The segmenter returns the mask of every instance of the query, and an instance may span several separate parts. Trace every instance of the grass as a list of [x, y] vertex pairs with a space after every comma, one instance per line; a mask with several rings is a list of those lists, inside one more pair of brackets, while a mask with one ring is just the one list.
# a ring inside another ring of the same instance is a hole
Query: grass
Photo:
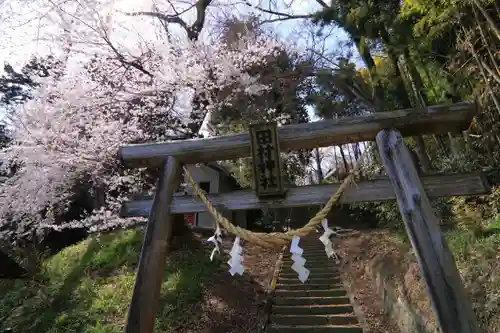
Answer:
[[[0, 330], [10, 328], [15, 333], [19, 332], [54, 333], [62, 332], [87, 333], [109, 333], [122, 332], [132, 292], [135, 276], [135, 270], [139, 257], [143, 235], [139, 230], [128, 230], [88, 239], [76, 245], [67, 248], [43, 262], [40, 274], [33, 280], [0, 281]], [[161, 304], [156, 325], [157, 329], [163, 332], [174, 332], [184, 316], [190, 316], [185, 310], [192, 304], [200, 300], [202, 296], [202, 281], [213, 273], [216, 267], [209, 261], [204, 249], [189, 251], [177, 251], [183, 255], [173, 255], [167, 262], [161, 294]]]
[[[466, 204], [462, 198], [454, 198], [452, 207], [454, 227], [444, 232], [445, 239], [453, 255], [465, 286], [473, 305], [481, 329], [485, 332], [500, 332], [500, 214], [498, 208], [498, 196], [500, 192], [497, 188], [494, 196], [490, 196], [489, 206], [482, 207], [475, 203]], [[408, 268], [415, 267], [415, 263], [413, 258], [409, 266], [400, 264], [400, 270], [394, 276], [401, 276], [400, 284], [407, 284], [412, 296], [411, 303], [422, 311], [430, 322], [435, 323], [435, 319], [431, 312], [428, 298], [422, 283], [416, 285], [415, 280], [421, 281], [421, 275]], [[405, 243], [408, 250], [412, 249], [411, 244], [401, 219], [394, 219], [396, 221], [385, 226], [387, 233], [392, 237], [385, 237], [384, 241], [390, 241], [391, 245], [395, 245], [399, 242]], [[403, 262], [409, 256], [405, 256], [406, 250], [397, 254], [394, 262]], [[394, 246], [387, 246], [387, 253], [382, 248], [381, 253], [389, 257], [395, 253], [391, 253]], [[386, 209], [385, 216], [392, 217], [390, 207], [386, 205], [381, 208]], [[410, 283], [404, 282], [408, 278]], [[483, 216], [490, 220], [484, 220]]]
[[445, 234], [446, 238], [451, 250], [455, 256], [458, 262], [466, 262], [476, 255], [480, 255], [485, 260], [491, 260], [496, 259], [499, 253], [500, 245], [500, 222], [498, 219], [494, 219], [485, 227], [481, 229], [481, 232], [473, 232], [469, 230], [461, 228], [455, 229], [450, 231]]
[[[476, 223], [478, 227], [471, 229], [460, 227], [447, 231], [444, 235], [448, 245], [454, 256], [457, 266], [460, 271], [463, 281], [471, 298], [475, 312], [478, 318], [478, 322], [482, 330], [486, 332], [500, 332], [500, 219], [496, 218], [485, 224]], [[409, 244], [409, 240], [403, 229], [392, 233], [399, 240]], [[420, 296], [424, 300], [427, 296], [422, 292]]]
[[486, 332], [498, 332], [500, 329], [500, 233], [499, 222], [497, 219], [490, 222], [482, 234], [478, 235], [466, 230], [456, 230], [449, 232], [446, 236], [449, 246], [453, 253], [465, 284], [471, 296], [475, 312], [478, 317], [478, 321], [482, 329]]

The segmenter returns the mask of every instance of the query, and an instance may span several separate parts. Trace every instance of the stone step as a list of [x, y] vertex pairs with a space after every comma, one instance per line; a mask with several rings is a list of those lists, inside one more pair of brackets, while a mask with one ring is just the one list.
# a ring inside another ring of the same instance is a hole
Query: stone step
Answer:
[[[341, 275], [341, 271], [340, 268], [333, 265], [328, 264], [324, 265], [310, 265], [307, 263], [303, 266], [306, 268], [312, 273], [330, 273], [330, 275], [334, 274], [339, 275]], [[294, 273], [297, 275], [296, 271], [291, 268], [292, 264], [289, 265], [281, 267], [280, 275], [283, 274], [289, 274]]]
[[266, 333], [363, 333], [362, 328], [358, 326], [336, 326], [332, 325], [316, 326], [294, 326], [276, 325], [272, 325], [266, 329]]
[[[324, 246], [318, 247], [303, 247], [299, 245], [304, 251], [302, 255], [303, 256], [310, 254], [321, 255], [327, 256], [326, 255], [325, 248]], [[292, 254], [290, 251], [290, 249], [286, 249], [284, 253], [284, 256], [291, 256]]]
[[307, 239], [305, 238], [301, 238], [299, 242], [299, 246], [303, 246], [310, 245], [308, 246], [314, 245], [318, 245], [323, 246], [323, 244], [319, 239], [322, 235], [322, 233], [315, 233], [313, 237]]
[[[326, 262], [330, 262], [335, 263], [335, 262], [334, 258], [329, 258], [325, 255], [306, 255], [302, 257], [307, 261], [305, 262], [320, 262], [318, 263]], [[293, 262], [292, 257], [283, 257], [282, 261], [285, 262]]]
[[343, 296], [347, 295], [346, 290], [341, 288], [337, 289], [327, 289], [305, 290], [274, 290], [274, 297], [336, 297]]
[[[333, 257], [329, 258], [325, 255], [327, 254], [317, 255], [307, 254], [303, 256], [302, 256], [306, 261], [307, 262], [332, 262], [334, 263], [335, 261]], [[282, 260], [284, 262], [293, 262], [292, 257], [284, 256]]]
[[[323, 267], [325, 266], [330, 267], [328, 266], [335, 267], [339, 267], [339, 264], [332, 260], [328, 260], [326, 257], [323, 259], [314, 259], [308, 260], [306, 257], [306, 261], [304, 265], [306, 267]], [[284, 267], [288, 266], [292, 266], [295, 262], [292, 260], [283, 260], [282, 264]]]
[[[306, 246], [302, 244], [298, 244], [300, 245], [298, 246], [304, 250], [304, 252], [303, 254], [312, 253], [320, 253], [325, 254], [325, 246], [321, 243], [318, 245], [310, 246]], [[290, 248], [288, 248], [283, 252], [287, 255], [291, 255]]]
[[[323, 275], [321, 276], [311, 273], [308, 278], [308, 280], [304, 283], [306, 284], [310, 283], [317, 284], [317, 283], [322, 284], [326, 284], [334, 282], [335, 283], [340, 283], [342, 282], [340, 274], [336, 273], [334, 273], [330, 275]], [[298, 274], [287, 276], [285, 277], [281, 276], [277, 279], [277, 283], [284, 284], [290, 283], [295, 284], [297, 284], [299, 280], [298, 278]]]
[[[310, 272], [309, 277], [318, 277], [322, 278], [337, 277], [341, 277], [342, 275], [338, 270], [331, 268], [326, 267], [319, 269], [306, 267]], [[295, 271], [291, 269], [284, 270], [279, 274], [278, 278], [282, 277], [285, 278], [294, 278], [298, 277], [298, 273]]]
[[280, 305], [347, 305], [351, 302], [348, 297], [337, 296], [335, 297], [293, 297], [295, 298], [289, 297], [275, 297], [273, 304]]
[[272, 313], [282, 315], [323, 315], [346, 314], [353, 314], [353, 309], [352, 305], [314, 305], [298, 306], [276, 305], [272, 305]]
[[[322, 255], [326, 257], [325, 247], [304, 247], [303, 250], [302, 256], [311, 255]], [[290, 251], [289, 249], [288, 249], [284, 251], [283, 257], [288, 257], [293, 255]]]
[[[327, 258], [326, 256], [322, 257], [311, 257], [305, 256], [304, 258], [306, 261], [306, 267], [307, 265], [311, 266], [311, 263], [324, 264], [336, 264], [336, 265], [340, 266], [340, 263], [336, 263], [334, 259], [332, 258]], [[286, 265], [288, 263], [292, 264], [295, 262], [290, 258], [283, 258], [282, 263]]]
[[[311, 260], [311, 261], [307, 260], [303, 266], [308, 268], [306, 269], [312, 269], [310, 268], [316, 269], [324, 267], [335, 268], [340, 269], [340, 265], [335, 263], [332, 259], [332, 261], [321, 260], [315, 261]], [[282, 261], [281, 266], [282, 270], [289, 268], [291, 269], [293, 265], [295, 262], [291, 260], [289, 261]]]
[[[338, 265], [334, 265], [328, 264], [330, 265], [313, 266], [309, 266], [306, 262], [305, 267], [312, 273], [310, 274], [317, 273], [338, 272], [340, 271]], [[298, 274], [290, 267], [293, 265], [283, 265], [281, 268], [280, 274], [286, 273], [285, 274], [293, 273]]]
[[[318, 240], [312, 243], [305, 244], [299, 243], [299, 247], [303, 249], [305, 252], [309, 250], [309, 251], [313, 250], [324, 251], [325, 246]], [[288, 247], [285, 251], [289, 253], [290, 253], [290, 249]]]
[[[300, 256], [304, 258], [307, 260], [329, 260], [333, 261], [333, 258], [331, 257], [329, 258], [324, 251], [322, 252], [316, 252], [312, 253], [310, 252], [306, 252]], [[285, 254], [284, 256], [283, 254], [283, 260], [290, 260], [292, 259], [292, 255]]]
[[352, 325], [359, 324], [357, 317], [352, 315], [271, 315], [271, 323], [277, 325], [300, 326], [327, 325]]
[[332, 289], [339, 289], [343, 288], [343, 285], [339, 283], [317, 284], [309, 284], [305, 283], [303, 284], [298, 281], [300, 283], [296, 284], [289, 283], [287, 284], [283, 284], [279, 283], [276, 285], [276, 289], [279, 290], [311, 290]]
[[[307, 281], [304, 282], [305, 285], [316, 284], [339, 284], [342, 282], [340, 276], [322, 277], [318, 277], [311, 273]], [[284, 285], [289, 284], [297, 284], [301, 281], [298, 279], [298, 275], [294, 276], [296, 277], [282, 278], [284, 277], [278, 277], [277, 283], [280, 284]]]
[[[310, 275], [310, 277], [314, 276], [315, 277], [321, 277], [325, 278], [330, 277], [336, 277], [341, 276], [341, 275], [340, 271], [336, 270], [332, 270], [330, 271], [316, 271], [315, 270], [314, 275]], [[283, 272], [283, 271], [279, 273], [279, 277], [286, 278], [295, 278], [299, 275], [294, 271], [293, 270], [290, 272]]]

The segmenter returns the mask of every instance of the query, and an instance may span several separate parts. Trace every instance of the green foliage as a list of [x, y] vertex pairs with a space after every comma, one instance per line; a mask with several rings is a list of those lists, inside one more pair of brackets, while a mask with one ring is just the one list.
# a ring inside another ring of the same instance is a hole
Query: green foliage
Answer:
[[[141, 231], [129, 230], [112, 234], [97, 236], [65, 249], [43, 263], [41, 274], [31, 281], [0, 281], [0, 291], [2, 295], [0, 302], [0, 329], [12, 328], [14, 332], [46, 332], [50, 333], [63, 332], [112, 333], [123, 331], [123, 326], [130, 300], [135, 278], [135, 269], [139, 256], [143, 236]], [[200, 299], [202, 290], [202, 279], [213, 273], [214, 265], [210, 263], [205, 252], [195, 250], [187, 256], [176, 258], [174, 253], [173, 258], [167, 262], [161, 294], [161, 313], [156, 324], [157, 329], [166, 332], [175, 332], [177, 324], [188, 314], [184, 312], [187, 306]]]
[[376, 203], [374, 206], [377, 218], [379, 219], [380, 226], [385, 227], [391, 229], [401, 229], [403, 226], [397, 202], [393, 201], [388, 202]]
[[488, 229], [492, 232], [477, 235], [467, 230], [457, 229], [446, 233], [445, 237], [454, 255], [466, 286], [472, 297], [474, 310], [477, 315], [480, 326], [485, 332], [493, 332], [498, 331], [499, 323], [495, 320], [500, 314], [500, 265], [498, 264], [500, 245], [500, 232], [498, 220], [494, 220], [489, 223]]
[[[379, 110], [470, 100], [475, 100], [479, 106], [479, 111], [465, 139], [460, 137], [449, 138], [446, 134], [424, 137], [425, 147], [430, 158], [432, 171], [454, 173], [482, 170], [486, 171], [490, 184], [500, 185], [500, 172], [496, 166], [500, 160], [497, 147], [500, 142], [499, 127], [500, 113], [498, 68], [499, 64], [498, 2], [490, 0], [441, 0], [361, 1], [342, 0], [332, 2], [329, 8], [321, 10], [316, 16], [315, 21], [322, 25], [334, 24], [345, 29], [359, 53], [367, 68], [359, 71], [372, 90]], [[474, 306], [484, 332], [495, 332], [500, 330], [500, 309], [500, 267], [498, 263], [500, 246], [500, 190], [496, 185], [490, 194], [485, 196], [432, 199], [432, 204], [443, 225], [450, 246], [456, 257], [464, 279], [473, 294]], [[327, 80], [319, 95], [327, 102], [321, 101], [317, 108], [321, 116], [331, 113], [340, 115], [347, 110], [355, 110], [363, 100], [355, 99], [344, 89], [340, 89], [342, 83]], [[378, 226], [389, 229], [403, 240], [408, 241], [396, 202], [351, 204], [359, 212], [375, 215], [379, 219]], [[488, 21], [488, 14], [494, 22]]]
[[456, 155], [442, 155], [438, 158], [434, 160], [434, 166], [437, 170], [441, 170], [443, 172], [455, 173], [459, 173], [472, 172], [477, 170], [481, 167], [476, 160], [469, 157], [466, 152], [461, 152]]
[[61, 62], [53, 57], [49, 56], [45, 58], [32, 57], [26, 65], [18, 72], [8, 63], [4, 63], [4, 74], [0, 76], [0, 107], [12, 107], [16, 105], [21, 104], [32, 98], [32, 91], [40, 85], [39, 80], [53, 75], [57, 76], [61, 74], [59, 69]]
[[264, 232], [272, 232], [281, 231], [284, 222], [277, 220], [277, 214], [273, 214], [273, 212], [269, 210], [263, 210], [261, 217], [254, 222], [254, 224], [256, 227]]
[[[325, 119], [331, 119], [349, 116], [358, 115], [369, 110], [364, 103], [365, 100], [370, 99], [370, 92], [364, 86], [365, 85], [364, 79], [356, 70], [354, 64], [349, 62], [345, 59], [341, 59], [339, 62], [340, 69], [334, 71], [328, 70], [320, 70], [315, 79], [315, 88], [310, 95], [309, 98], [315, 108], [316, 115]], [[363, 99], [358, 96], [365, 96]]]

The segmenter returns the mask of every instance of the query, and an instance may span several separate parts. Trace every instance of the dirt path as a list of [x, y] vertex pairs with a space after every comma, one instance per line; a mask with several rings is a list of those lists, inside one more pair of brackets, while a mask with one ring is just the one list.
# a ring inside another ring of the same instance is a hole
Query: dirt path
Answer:
[[228, 267], [226, 263], [229, 258], [228, 254], [232, 246], [231, 240], [224, 240], [223, 248], [225, 253], [221, 258], [221, 266], [209, 281], [204, 284], [204, 291], [203, 302], [194, 305], [190, 310], [196, 318], [191, 321], [177, 332], [182, 333], [258, 333], [266, 319], [265, 306], [267, 298], [266, 290], [270, 283], [278, 255], [275, 251], [261, 248], [248, 243], [244, 244], [244, 258], [245, 272], [243, 276], [231, 276], [228, 271]]

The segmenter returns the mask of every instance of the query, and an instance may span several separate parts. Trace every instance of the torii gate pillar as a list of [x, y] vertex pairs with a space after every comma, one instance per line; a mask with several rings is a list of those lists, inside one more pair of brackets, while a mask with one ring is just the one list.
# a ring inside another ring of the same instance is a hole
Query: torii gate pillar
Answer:
[[148, 333], [153, 332], [158, 305], [162, 282], [164, 277], [164, 270], [168, 248], [174, 220], [170, 210], [173, 194], [177, 189], [181, 180], [182, 172], [182, 166], [176, 158], [168, 156], [161, 168], [153, 201], [152, 209], [149, 216], [135, 281], [131, 303], [128, 314], [124, 333]]
[[447, 245], [438, 223], [436, 215], [424, 190], [410, 152], [398, 130], [383, 130], [378, 133], [376, 140], [381, 158], [394, 190], [401, 215], [428, 290], [438, 321], [443, 333], [478, 333], [479, 331], [470, 301], [467, 297], [452, 254]]

